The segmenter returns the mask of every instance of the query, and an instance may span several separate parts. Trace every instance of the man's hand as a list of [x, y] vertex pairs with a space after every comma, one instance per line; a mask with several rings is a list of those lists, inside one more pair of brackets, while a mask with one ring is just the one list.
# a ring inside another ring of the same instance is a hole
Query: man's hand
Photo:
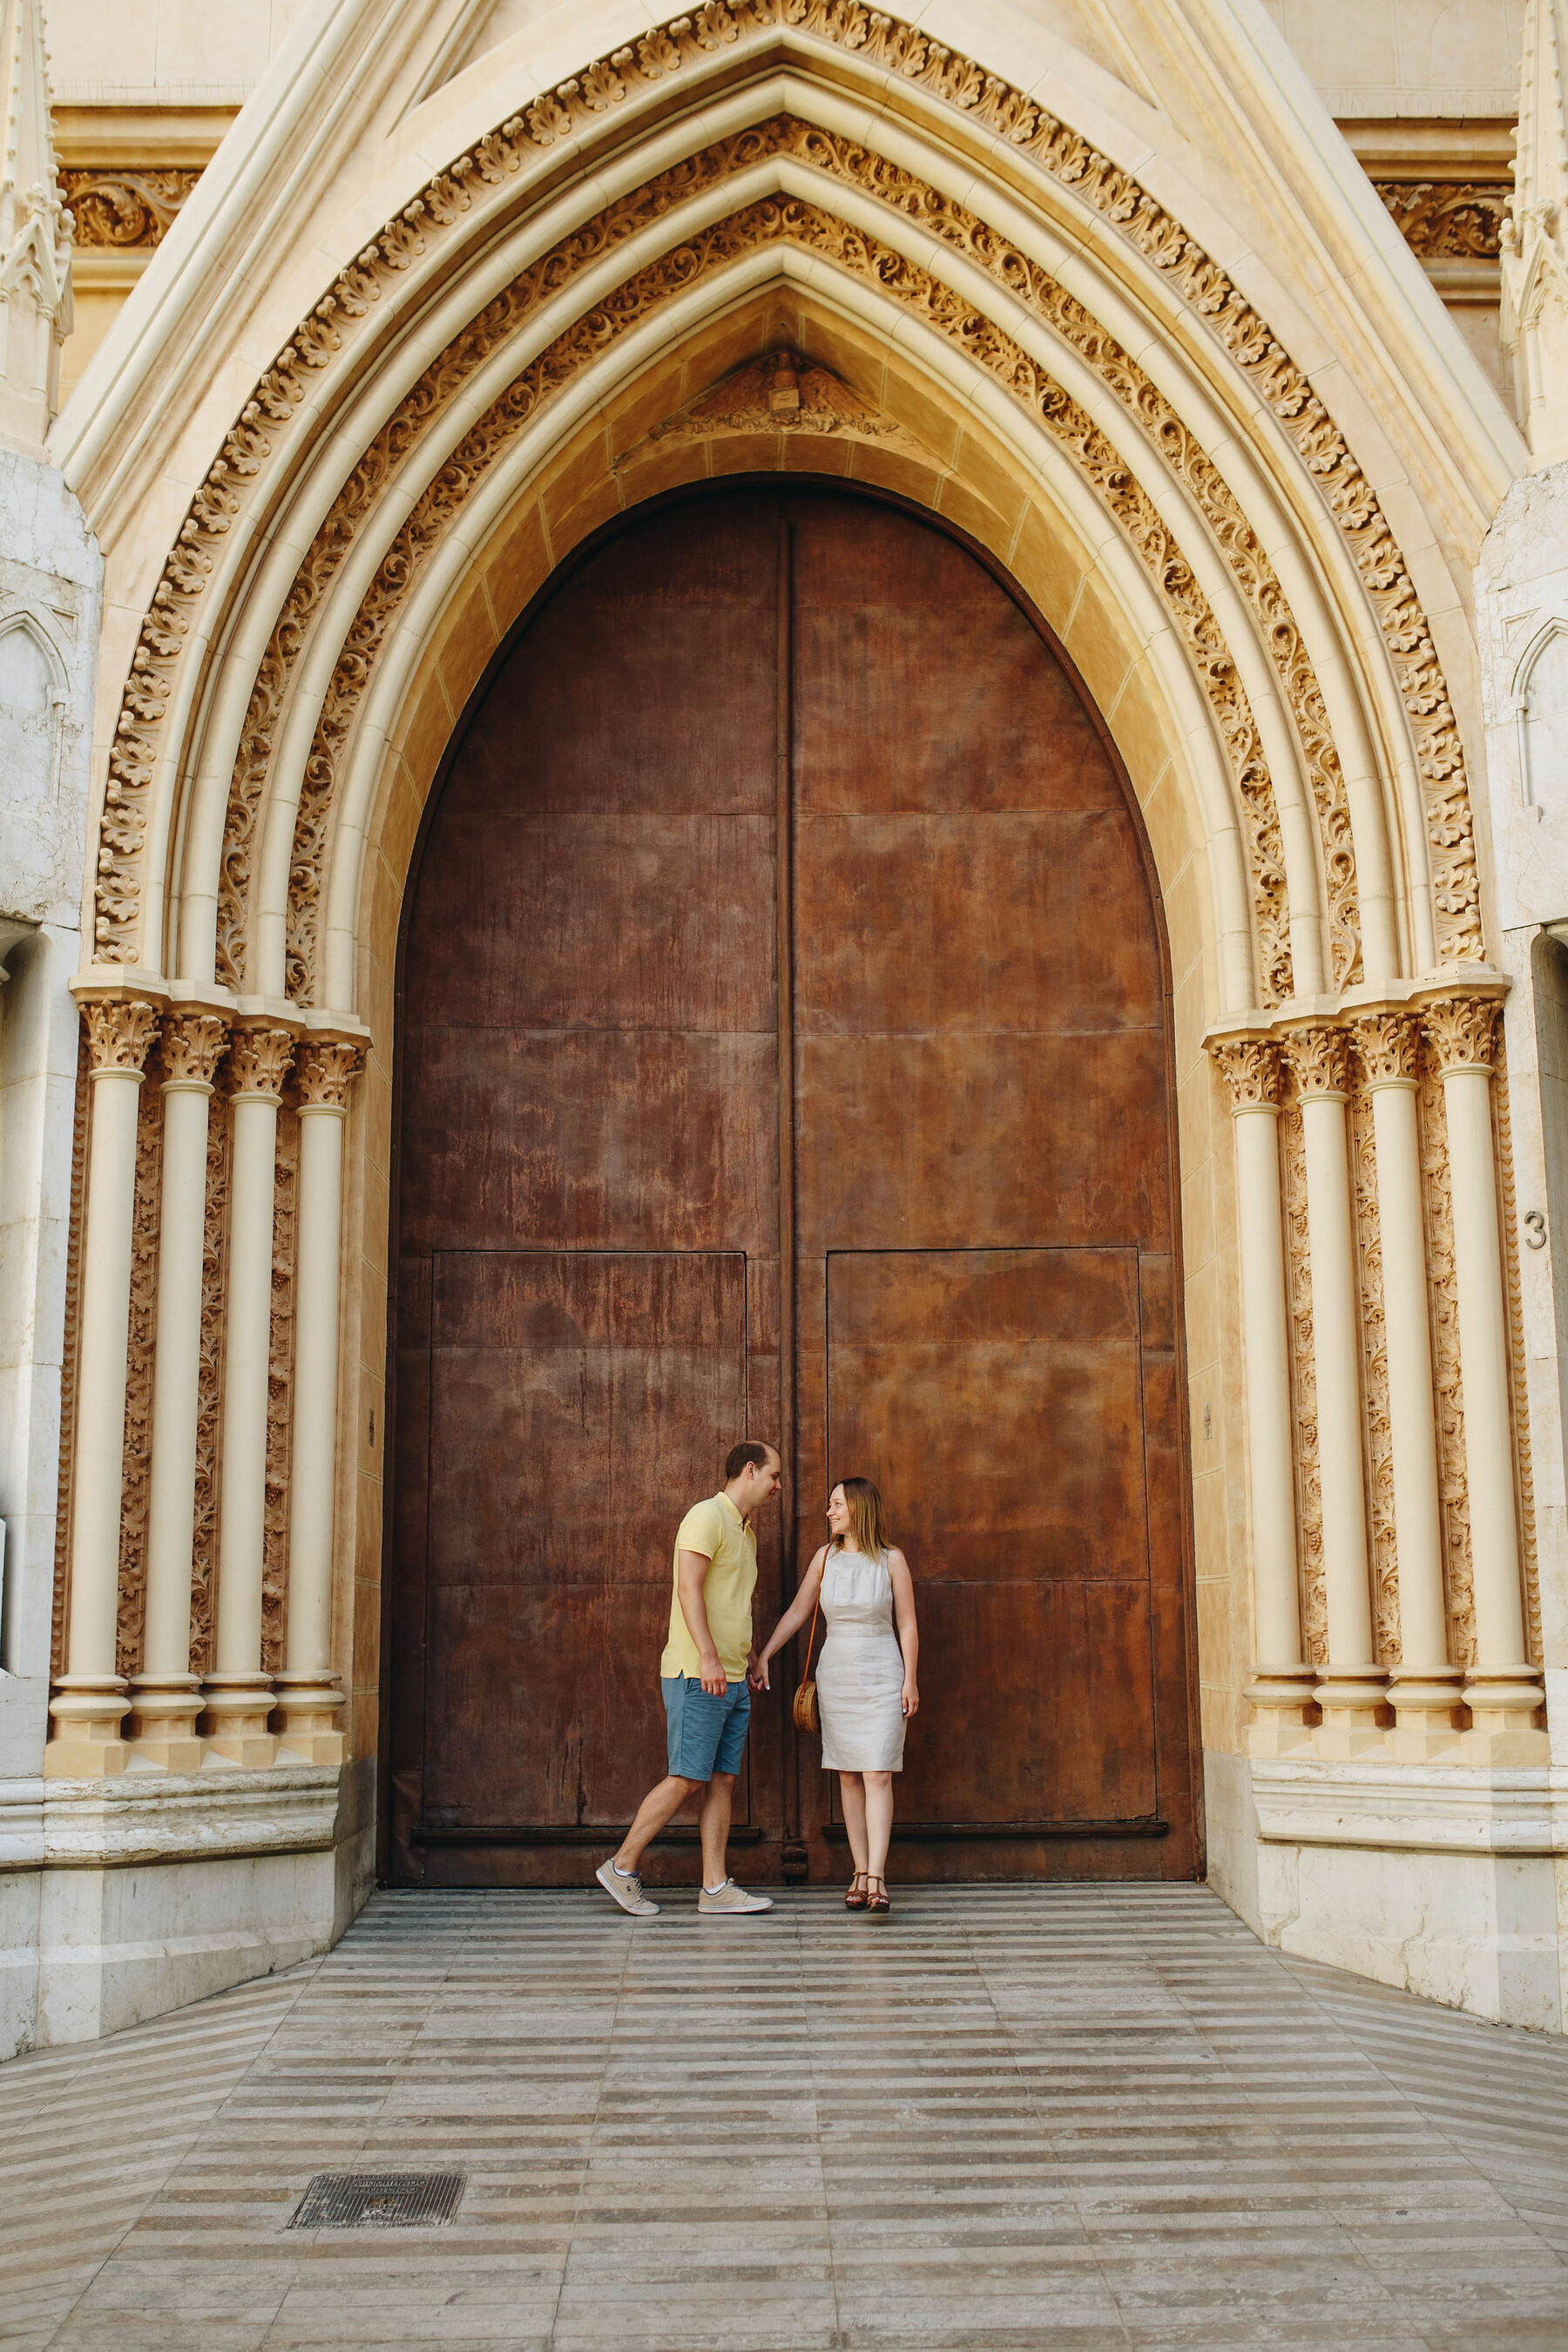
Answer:
[[747, 1680], [750, 1687], [755, 1692], [768, 1691], [770, 1685], [766, 1660], [759, 1660], [754, 1645], [748, 1655], [747, 1667]]
[[700, 1654], [700, 1677], [702, 1689], [711, 1695], [721, 1696], [726, 1696], [728, 1685], [726, 1673], [715, 1651]]

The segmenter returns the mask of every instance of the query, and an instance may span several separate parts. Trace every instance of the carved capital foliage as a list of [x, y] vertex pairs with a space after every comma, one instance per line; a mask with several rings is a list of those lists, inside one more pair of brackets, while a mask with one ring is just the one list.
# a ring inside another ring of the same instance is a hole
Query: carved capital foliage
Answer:
[[1438, 1076], [1460, 1069], [1480, 1069], [1489, 1074], [1494, 1067], [1497, 1024], [1500, 1008], [1495, 1001], [1453, 997], [1426, 1006], [1422, 1024]]
[[1346, 1032], [1331, 1024], [1312, 1024], [1289, 1033], [1286, 1045], [1298, 1091], [1303, 1099], [1324, 1095], [1348, 1095], [1351, 1089], [1350, 1037]]
[[1233, 1111], [1262, 1107], [1278, 1107], [1282, 1099], [1284, 1081], [1283, 1060], [1279, 1044], [1268, 1039], [1241, 1038], [1215, 1043], [1210, 1050], [1228, 1087]]
[[296, 1038], [289, 1029], [258, 1024], [236, 1028], [229, 1052], [230, 1090], [234, 1095], [249, 1094], [279, 1097], [292, 1060]]
[[295, 1069], [302, 1109], [322, 1107], [339, 1110], [346, 1106], [348, 1087], [363, 1066], [363, 1053], [359, 1045], [347, 1043], [308, 1044], [302, 1048]]
[[114, 1000], [88, 1003], [84, 1009], [92, 1074], [107, 1071], [142, 1071], [158, 1034], [159, 1017], [156, 1007], [140, 1001]]
[[1420, 1024], [1415, 1015], [1405, 1012], [1370, 1015], [1354, 1024], [1353, 1037], [1370, 1085], [1401, 1080], [1414, 1085], [1418, 1077], [1421, 1043]]
[[170, 1015], [165, 1021], [163, 1034], [163, 1054], [166, 1084], [194, 1082], [210, 1085], [228, 1043], [228, 1024], [216, 1014], [184, 1013]]

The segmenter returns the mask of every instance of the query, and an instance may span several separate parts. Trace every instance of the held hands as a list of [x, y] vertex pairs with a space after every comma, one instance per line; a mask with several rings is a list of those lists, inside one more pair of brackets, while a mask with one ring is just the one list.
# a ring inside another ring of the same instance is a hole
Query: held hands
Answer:
[[907, 1675], [903, 1684], [901, 1695], [902, 1712], [906, 1719], [913, 1717], [918, 1710], [920, 1700], [918, 1688], [913, 1678]]
[[748, 1684], [753, 1692], [764, 1692], [770, 1689], [767, 1654], [759, 1658], [753, 1647], [748, 1658], [747, 1675]]
[[726, 1673], [715, 1651], [700, 1656], [700, 1677], [702, 1689], [710, 1695], [721, 1696], [726, 1696], [728, 1685]]

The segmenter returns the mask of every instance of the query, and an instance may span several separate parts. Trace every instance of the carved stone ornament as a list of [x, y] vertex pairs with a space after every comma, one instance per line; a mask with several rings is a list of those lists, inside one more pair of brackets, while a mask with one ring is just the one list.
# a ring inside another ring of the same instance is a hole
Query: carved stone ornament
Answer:
[[1473, 824], [1459, 730], [1428, 625], [1405, 563], [1370, 484], [1310, 383], [1223, 271], [1130, 173], [1023, 93], [901, 21], [848, 0], [709, 0], [693, 15], [676, 18], [545, 93], [437, 173], [323, 293], [256, 387], [193, 501], [153, 594], [121, 702], [100, 833], [93, 951], [100, 961], [132, 961], [137, 951], [149, 795], [177, 665], [217, 555], [287, 424], [382, 292], [471, 211], [476, 191], [498, 185], [562, 141], [597, 131], [627, 98], [708, 63], [748, 37], [774, 35], [782, 27], [832, 44], [950, 106], [1055, 179], [1136, 247], [1230, 356], [1297, 449], [1342, 534], [1374, 613], [1406, 711], [1426, 798], [1440, 958], [1477, 961], [1483, 952]]
[[1348, 1097], [1351, 1089], [1350, 1038], [1344, 1031], [1330, 1024], [1311, 1024], [1289, 1032], [1286, 1042], [1297, 1090], [1303, 1102], [1315, 1097], [1335, 1096]]
[[1495, 261], [1499, 256], [1505, 211], [1512, 194], [1511, 183], [1436, 182], [1414, 184], [1377, 182], [1375, 190], [1412, 250], [1424, 264], [1437, 261]]
[[346, 1108], [349, 1087], [363, 1063], [363, 1048], [352, 1043], [321, 1043], [303, 1045], [295, 1068], [301, 1111], [322, 1108], [339, 1111]]
[[1495, 1066], [1496, 1036], [1500, 1008], [1496, 1001], [1453, 998], [1428, 1004], [1422, 1013], [1423, 1025], [1435, 1068], [1440, 1076], [1460, 1069], [1479, 1069], [1490, 1074]]
[[1369, 1087], [1397, 1082], [1414, 1087], [1418, 1081], [1421, 1046], [1420, 1023], [1414, 1014], [1401, 1012], [1369, 1015], [1354, 1023], [1352, 1031], [1355, 1045], [1364, 1068]]
[[929, 460], [929, 452], [896, 422], [868, 404], [837, 373], [793, 351], [780, 348], [743, 365], [680, 413], [654, 427], [645, 442], [626, 452], [617, 461], [617, 469], [635, 462], [649, 444], [681, 438], [708, 439], [761, 433], [826, 435], [895, 447]]
[[58, 187], [74, 220], [73, 243], [76, 249], [150, 250], [161, 243], [202, 176], [200, 169], [138, 167], [127, 170], [90, 167], [60, 169]]
[[257, 1096], [279, 1100], [294, 1052], [295, 1036], [288, 1028], [249, 1024], [235, 1028], [229, 1052], [230, 1093], [232, 1097]]
[[188, 1085], [211, 1086], [228, 1042], [228, 1024], [220, 1015], [180, 1012], [165, 1017], [162, 1041], [165, 1087]]
[[1261, 1108], [1278, 1108], [1282, 1104], [1286, 1073], [1280, 1048], [1274, 1040], [1243, 1038], [1216, 1042], [1210, 1050], [1229, 1088], [1232, 1112]]
[[142, 1072], [158, 1033], [159, 1014], [155, 1006], [135, 1000], [100, 1000], [88, 1003], [84, 1008], [92, 1074], [118, 1071]]

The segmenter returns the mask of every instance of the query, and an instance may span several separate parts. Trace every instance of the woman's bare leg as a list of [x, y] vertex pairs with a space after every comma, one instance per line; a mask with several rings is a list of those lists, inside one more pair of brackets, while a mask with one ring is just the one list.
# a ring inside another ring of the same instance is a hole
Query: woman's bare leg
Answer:
[[889, 1771], [868, 1771], [856, 1777], [863, 1783], [862, 1813], [864, 1845], [857, 1851], [858, 1864], [864, 1851], [865, 1865], [873, 1880], [884, 1877], [893, 1817], [892, 1774]]
[[868, 1865], [867, 1809], [864, 1778], [859, 1772], [843, 1771], [839, 1774], [841, 1804], [847, 1832], [857, 1873], [865, 1873]]

